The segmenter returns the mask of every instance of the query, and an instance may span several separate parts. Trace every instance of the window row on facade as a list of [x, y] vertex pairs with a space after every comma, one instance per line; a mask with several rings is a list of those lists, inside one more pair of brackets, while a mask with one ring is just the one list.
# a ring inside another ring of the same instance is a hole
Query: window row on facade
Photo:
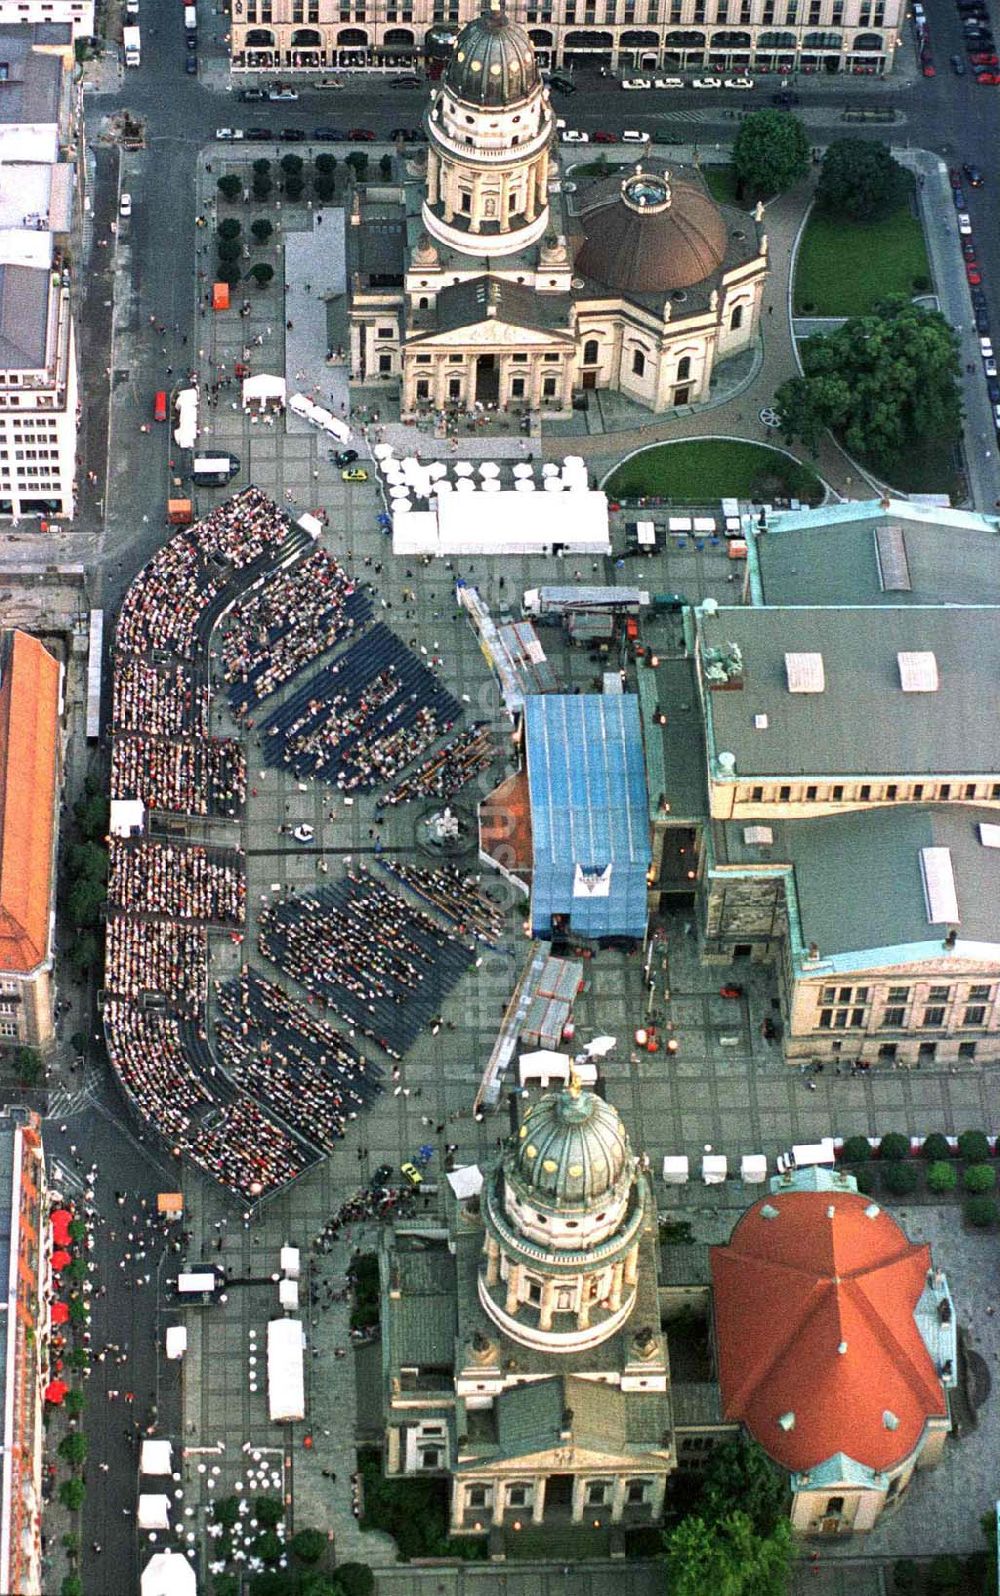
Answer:
[[981, 779], [913, 782], [780, 783], [774, 782], [738, 786], [736, 805], [865, 804], [956, 802], [1000, 802], [1000, 782]]

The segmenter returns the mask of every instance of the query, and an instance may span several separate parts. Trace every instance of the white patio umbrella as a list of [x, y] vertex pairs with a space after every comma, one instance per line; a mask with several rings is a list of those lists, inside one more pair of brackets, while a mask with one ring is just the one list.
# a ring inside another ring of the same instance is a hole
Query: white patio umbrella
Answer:
[[589, 1058], [596, 1057], [602, 1057], [609, 1053], [617, 1044], [617, 1038], [605, 1035], [601, 1035], [592, 1039], [582, 1050], [584, 1056]]
[[473, 475], [474, 468], [471, 462], [462, 460], [454, 463], [454, 472], [457, 477], [469, 477]]
[[564, 458], [564, 466], [569, 467], [579, 467], [586, 468], [586, 464], [584, 458], [579, 456], [571, 455]]
[[412, 509], [412, 505], [409, 499], [393, 501], [393, 514], [411, 513]]
[[559, 475], [560, 468], [553, 462], [546, 462], [542, 467], [542, 475], [546, 478], [551, 478]]
[[438, 460], [428, 462], [427, 469], [428, 474], [434, 481], [439, 480], [447, 476], [448, 472], [448, 468], [445, 462]]
[[450, 482], [446, 480], [439, 480], [431, 484], [431, 493], [439, 496], [449, 494], [454, 491], [454, 485]]
[[502, 491], [502, 485], [498, 480], [490, 478], [482, 482], [481, 487], [481, 491], [489, 493], [498, 493]]
[[395, 484], [389, 488], [389, 496], [393, 501], [409, 497], [409, 488], [404, 484]]
[[388, 460], [392, 458], [394, 451], [392, 444], [383, 442], [375, 445], [372, 450], [374, 457], [381, 460]]
[[548, 477], [544, 482], [544, 490], [551, 492], [563, 492], [564, 483], [557, 477]]
[[515, 484], [516, 491], [524, 493], [532, 493], [536, 491], [536, 485], [534, 481], [530, 479], [520, 479]]
[[482, 462], [479, 467], [479, 475], [484, 478], [492, 478], [499, 477], [500, 473], [499, 465], [495, 462], [487, 460]]
[[513, 466], [513, 474], [516, 479], [525, 479], [533, 476], [534, 472], [533, 466], [527, 462], [519, 462]]
[[459, 493], [470, 494], [474, 493], [476, 489], [475, 483], [467, 478], [461, 478], [455, 485], [455, 491]]

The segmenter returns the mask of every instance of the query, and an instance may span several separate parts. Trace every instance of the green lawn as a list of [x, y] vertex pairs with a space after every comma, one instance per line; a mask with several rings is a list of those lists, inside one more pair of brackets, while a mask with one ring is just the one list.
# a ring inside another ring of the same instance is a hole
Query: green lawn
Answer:
[[892, 294], [913, 295], [917, 278], [931, 279], [921, 224], [907, 201], [882, 220], [869, 223], [856, 223], [812, 211], [798, 251], [794, 292], [795, 313], [825, 316], [854, 316], [868, 313], [877, 300]]
[[700, 169], [701, 175], [710, 193], [718, 203], [745, 209], [743, 202], [737, 197], [735, 171], [731, 164], [719, 164], [717, 165], [703, 165]]
[[926, 440], [920, 447], [903, 456], [896, 466], [888, 470], [876, 468], [869, 464], [875, 475], [888, 481], [889, 485], [906, 493], [947, 493], [956, 504], [961, 497], [955, 450], [952, 446], [935, 444], [932, 440]]
[[610, 497], [661, 497], [677, 503], [701, 502], [722, 497], [751, 498], [795, 497], [814, 504], [822, 501], [823, 487], [813, 472], [779, 452], [757, 444], [722, 440], [700, 440], [654, 446], [633, 456], [614, 471], [604, 486]]

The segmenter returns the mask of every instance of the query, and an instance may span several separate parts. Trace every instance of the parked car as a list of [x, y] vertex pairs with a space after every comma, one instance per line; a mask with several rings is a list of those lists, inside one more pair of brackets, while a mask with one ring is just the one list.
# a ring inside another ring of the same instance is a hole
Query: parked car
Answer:
[[936, 74], [936, 69], [932, 60], [922, 60], [921, 67], [924, 78], [933, 78]]
[[407, 1161], [400, 1165], [400, 1169], [401, 1173], [411, 1186], [417, 1187], [423, 1183], [424, 1177], [412, 1162]]
[[394, 128], [388, 135], [390, 141], [400, 141], [407, 143], [426, 142], [427, 136], [422, 128]]
[[970, 239], [962, 243], [962, 251], [964, 259], [975, 264], [976, 260], [976, 245]]
[[724, 80], [724, 86], [727, 90], [750, 91], [755, 87], [755, 82], [752, 78], [746, 77], [735, 77]]
[[121, 193], [119, 205], [119, 213], [122, 219], [126, 219], [130, 218], [132, 214], [132, 200], [129, 192], [125, 191]]
[[262, 87], [249, 87], [238, 90], [238, 99], [242, 102], [249, 102], [262, 101], [268, 99], [267, 90]]
[[367, 470], [357, 467], [351, 467], [341, 471], [341, 479], [346, 483], [363, 483], [368, 481], [368, 474]]
[[952, 196], [956, 209], [961, 210], [965, 210], [967, 203], [963, 188], [959, 187], [952, 190]]
[[972, 229], [971, 220], [968, 213], [960, 212], [957, 217], [958, 226], [960, 235], [964, 237], [971, 237], [972, 233]]
[[197, 51], [198, 39], [196, 32], [190, 30], [185, 33], [185, 42], [186, 48], [190, 51]]
[[621, 142], [647, 144], [650, 140], [650, 134], [645, 131], [630, 129], [632, 130], [624, 130], [621, 135]]
[[246, 136], [244, 130], [235, 128], [223, 127], [216, 130], [215, 136], [216, 140], [225, 141], [242, 141]]
[[977, 83], [987, 86], [997, 86], [1000, 82], [1000, 75], [990, 69], [976, 72], [976, 79]]
[[606, 130], [598, 130], [593, 135], [593, 142], [599, 144], [613, 144], [617, 142], [617, 135]]
[[621, 88], [624, 90], [635, 90], [635, 91], [652, 89], [653, 85], [652, 80], [646, 78], [638, 77], [636, 78], [626, 78], [621, 81]]
[[552, 75], [549, 79], [549, 83], [552, 90], [564, 94], [571, 94], [576, 92], [577, 85], [571, 79], [557, 75]]
[[563, 129], [560, 134], [560, 141], [564, 143], [589, 143], [589, 135], [586, 131], [571, 129]]
[[984, 178], [981, 170], [974, 163], [964, 163], [963, 167], [963, 171], [971, 187], [976, 188], [983, 186], [984, 182]]
[[343, 131], [338, 129], [326, 127], [320, 127], [313, 130], [313, 139], [318, 142], [343, 142], [347, 140], [347, 134]]
[[165, 423], [167, 419], [168, 409], [168, 398], [166, 390], [161, 390], [156, 392], [154, 396], [153, 417], [155, 422], [160, 423]]
[[350, 140], [361, 142], [373, 142], [375, 139], [375, 134], [372, 130], [363, 128], [355, 128], [350, 131], [349, 136]]
[[693, 89], [708, 90], [722, 89], [723, 85], [723, 79], [714, 77], [709, 77], [705, 78], [697, 78], [692, 81], [692, 85]]
[[273, 136], [270, 129], [263, 127], [253, 127], [246, 130], [245, 136], [247, 141], [256, 142], [270, 141]]
[[966, 272], [967, 280], [970, 285], [977, 286], [981, 285], [982, 279], [980, 269], [977, 263], [973, 262], [966, 262]]
[[988, 52], [977, 52], [970, 55], [970, 64], [975, 67], [983, 69], [996, 69], [1000, 63], [997, 53], [989, 50]]
[[188, 75], [197, 75], [198, 67], [198, 62], [197, 55], [193, 53], [187, 53], [185, 60], [185, 73]]
[[305, 140], [306, 136], [305, 129], [287, 127], [280, 130], [279, 139], [285, 142], [301, 142]]
[[654, 88], [662, 90], [674, 90], [683, 88], [685, 80], [681, 77], [662, 77], [654, 79]]
[[963, 178], [961, 173], [958, 168], [951, 168], [949, 171], [949, 178], [952, 189], [960, 188], [963, 182]]
[[390, 79], [390, 86], [399, 89], [418, 89], [422, 87], [423, 81], [421, 77], [416, 74], [402, 74]]
[[990, 322], [988, 313], [985, 308], [975, 310], [975, 321], [977, 332], [984, 333], [989, 332], [990, 328]]
[[995, 359], [992, 355], [983, 359], [983, 366], [985, 374], [988, 378], [996, 378], [998, 374], [997, 364]]
[[332, 455], [333, 461], [339, 468], [343, 469], [353, 464], [359, 457], [358, 451], [354, 449], [345, 448]]
[[299, 97], [297, 90], [287, 86], [275, 85], [268, 90], [268, 99], [271, 101], [297, 101]]

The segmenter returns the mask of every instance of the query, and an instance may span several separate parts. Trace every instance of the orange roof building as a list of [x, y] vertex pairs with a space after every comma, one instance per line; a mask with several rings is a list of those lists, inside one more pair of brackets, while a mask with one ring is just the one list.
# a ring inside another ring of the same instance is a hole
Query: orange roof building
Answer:
[[712, 1248], [711, 1261], [719, 1374], [725, 1418], [740, 1420], [776, 1463], [789, 1471], [794, 1497], [793, 1524], [808, 1534], [869, 1529], [885, 1506], [902, 1498], [915, 1467], [938, 1461], [949, 1424], [947, 1385], [954, 1384], [956, 1360], [954, 1311], [944, 1275], [932, 1269], [929, 1246], [913, 1244], [888, 1212], [859, 1192], [852, 1177], [810, 1168], [772, 1181], [770, 1195], [757, 1202], [739, 1221], [728, 1244]]
[[[59, 725], [61, 665], [36, 638], [16, 629], [0, 638], [0, 977], [14, 977], [21, 983], [22, 1007], [31, 1007], [24, 984], [50, 969], [54, 891], [56, 812], [60, 757]], [[26, 1013], [17, 1039], [36, 1043], [47, 1039], [43, 1017]], [[45, 997], [50, 1001], [50, 983], [45, 980]]]

